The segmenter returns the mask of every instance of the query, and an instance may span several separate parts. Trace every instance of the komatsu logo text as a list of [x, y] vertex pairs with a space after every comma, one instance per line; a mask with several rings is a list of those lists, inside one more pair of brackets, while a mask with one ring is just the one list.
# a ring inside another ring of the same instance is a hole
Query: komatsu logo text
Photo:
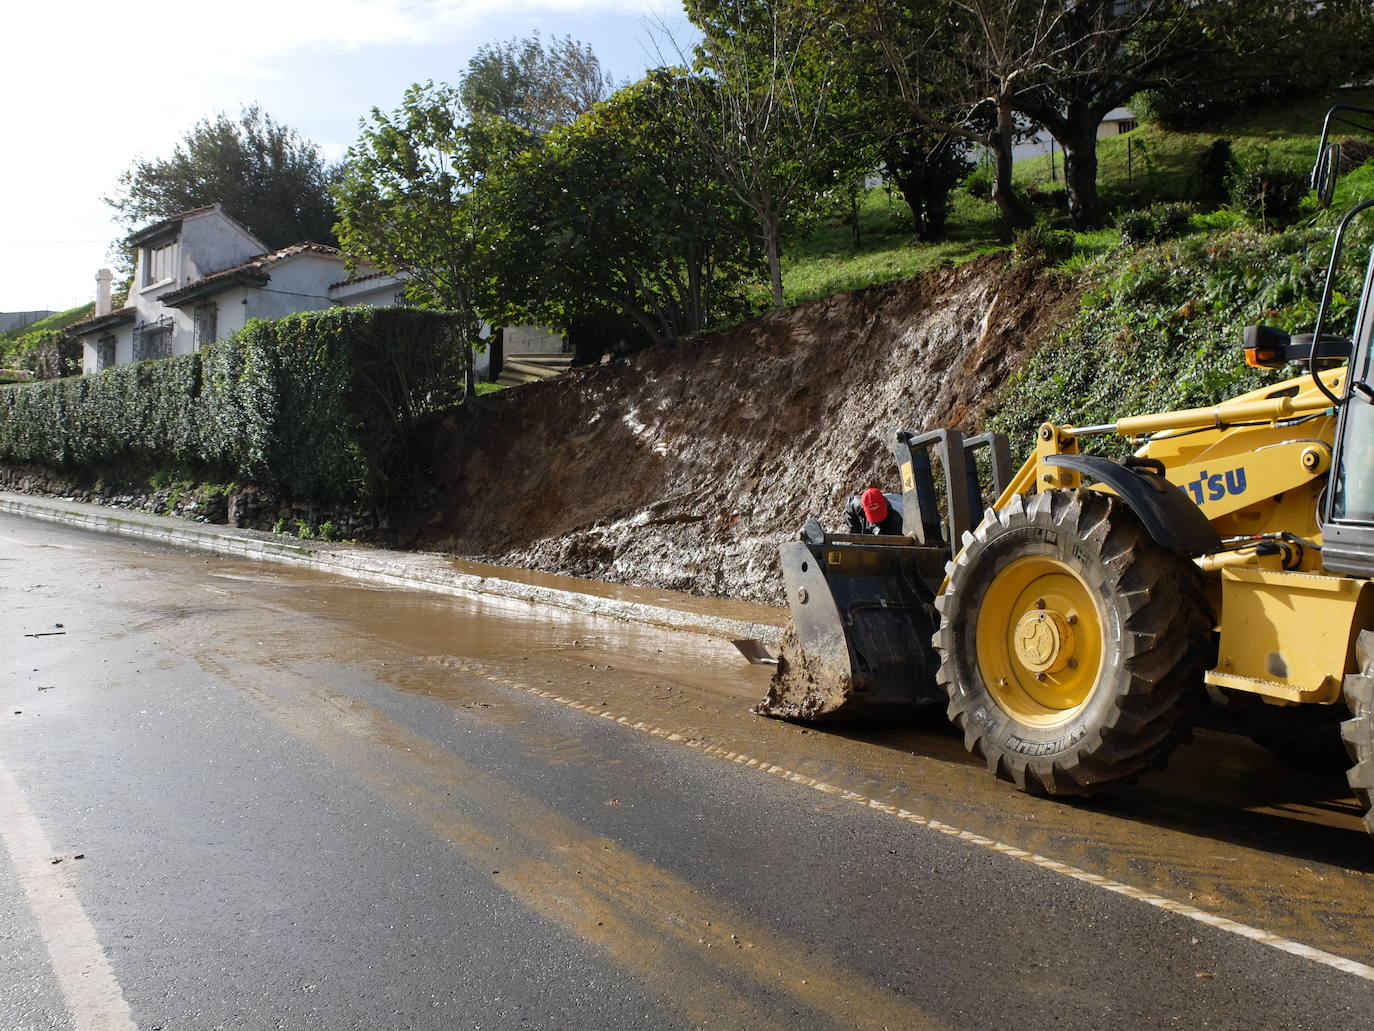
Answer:
[[1182, 485], [1190, 492], [1194, 501], [1199, 505], [1220, 500], [1229, 495], [1240, 495], [1246, 491], [1246, 475], [1244, 467], [1210, 475], [1206, 470], [1202, 470], [1197, 478]]

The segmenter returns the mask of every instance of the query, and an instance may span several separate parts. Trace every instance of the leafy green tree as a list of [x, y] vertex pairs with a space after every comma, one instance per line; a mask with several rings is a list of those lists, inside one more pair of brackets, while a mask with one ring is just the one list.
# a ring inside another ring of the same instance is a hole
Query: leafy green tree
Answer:
[[1215, 0], [1190, 8], [1173, 45], [1178, 55], [1165, 74], [1144, 85], [1144, 93], [1134, 104], [1142, 114], [1176, 126], [1202, 125], [1208, 117], [1245, 106], [1301, 96], [1325, 95], [1347, 82], [1365, 79], [1374, 65], [1374, 10], [1367, 0], [1326, 0], [1320, 4], [1302, 0]]
[[541, 147], [532, 148], [482, 186], [496, 209], [493, 224], [500, 227], [484, 257], [485, 308], [496, 322], [534, 321], [561, 327], [626, 320], [649, 342], [668, 342], [747, 314], [747, 286], [758, 279], [759, 255], [751, 240], [749, 215], [728, 188], [716, 178], [711, 162], [695, 145], [697, 128], [686, 119], [681, 94], [697, 85], [686, 75], [660, 70], [621, 90], [571, 125], [551, 131]]
[[1069, 4], [1041, 1], [1056, 11], [1047, 26], [1047, 44], [1040, 69], [1025, 78], [1014, 99], [1016, 109], [1045, 127], [1064, 149], [1066, 195], [1075, 228], [1100, 226], [1104, 214], [1097, 192], [1096, 130], [1107, 113], [1144, 89], [1151, 91], [1155, 113], [1171, 112], [1182, 118], [1284, 95], [1323, 93], [1370, 67], [1369, 48], [1374, 17], [1367, 0], [1335, 0], [1317, 5], [1304, 0], [1214, 0], [1201, 4], [1164, 0], [1141, 0], [1128, 4], [1104, 0]]
[[555, 127], [568, 124], [610, 94], [613, 85], [590, 46], [567, 37], [552, 37], [546, 45], [537, 31], [533, 36], [484, 45], [472, 57], [458, 87], [462, 104], [472, 114], [502, 118], [532, 133], [545, 133]]
[[936, 241], [944, 238], [950, 208], [949, 195], [973, 168], [968, 156], [971, 145], [968, 140], [946, 133], [939, 133], [917, 126], [903, 133], [891, 135], [879, 142], [885, 176], [900, 191], [912, 214], [916, 238], [925, 241]]
[[1303, 0], [1210, 0], [1206, 4], [1173, 0], [1077, 0], [932, 0], [915, 6], [904, 0], [862, 0], [837, 8], [836, 17], [871, 54], [878, 54], [892, 75], [892, 92], [909, 115], [927, 129], [988, 147], [994, 157], [993, 197], [1010, 225], [1022, 224], [1028, 216], [1011, 187], [1011, 153], [1020, 115], [1042, 125], [1060, 142], [1065, 154], [1065, 177], [1071, 220], [1078, 229], [1101, 225], [1103, 213], [1097, 190], [1096, 132], [1103, 116], [1141, 90], [1152, 89], [1154, 110], [1179, 118], [1285, 92], [1326, 90], [1368, 69], [1374, 15], [1367, 0], [1337, 0], [1318, 4]]
[[186, 210], [216, 202], [274, 249], [304, 241], [333, 244], [335, 215], [330, 190], [340, 177], [340, 167], [325, 162], [317, 147], [294, 130], [279, 124], [255, 105], [244, 108], [237, 121], [222, 113], [200, 120], [165, 159], [137, 159], [119, 176], [117, 192], [103, 200], [115, 210], [117, 219], [130, 231]]
[[480, 344], [481, 317], [477, 301], [480, 283], [479, 259], [493, 231], [491, 194], [481, 189], [490, 173], [530, 143], [529, 133], [502, 119], [479, 116], [468, 119], [456, 89], [430, 83], [413, 85], [406, 93], [401, 107], [388, 115], [375, 108], [347, 156], [345, 174], [335, 191], [339, 215], [337, 228], [342, 248], [351, 262], [364, 261], [404, 280], [407, 295], [422, 306], [450, 309], [460, 315], [469, 396], [475, 391], [473, 352]]

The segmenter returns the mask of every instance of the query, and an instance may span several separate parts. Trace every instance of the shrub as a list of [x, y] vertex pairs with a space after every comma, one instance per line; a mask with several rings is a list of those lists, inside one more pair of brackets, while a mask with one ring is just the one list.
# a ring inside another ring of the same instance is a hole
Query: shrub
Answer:
[[1056, 228], [1044, 221], [1017, 233], [1013, 243], [1013, 252], [1017, 261], [1038, 264], [1057, 264], [1067, 259], [1073, 254], [1074, 236], [1072, 232]]
[[1297, 168], [1277, 163], [1263, 161], [1237, 170], [1230, 182], [1230, 202], [1239, 209], [1269, 225], [1292, 219], [1308, 190], [1307, 176]]
[[1041, 187], [1032, 184], [1026, 187], [1022, 195], [1026, 203], [1035, 211], [1063, 216], [1067, 216], [1068, 210], [1068, 198], [1067, 191], [1063, 186]]
[[1123, 244], [1134, 245], [1167, 241], [1186, 234], [1190, 227], [1191, 209], [1187, 204], [1173, 203], [1158, 203], [1147, 208], [1120, 213], [1116, 220]]
[[965, 191], [972, 197], [983, 200], [988, 200], [991, 196], [994, 177], [992, 169], [987, 166], [980, 166], [961, 181]]

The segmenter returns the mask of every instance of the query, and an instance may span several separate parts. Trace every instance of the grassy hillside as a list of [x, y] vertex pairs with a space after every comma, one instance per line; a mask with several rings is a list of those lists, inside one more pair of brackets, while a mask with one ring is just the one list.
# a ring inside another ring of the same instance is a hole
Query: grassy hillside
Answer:
[[[1245, 324], [1264, 323], [1295, 332], [1312, 329], [1329, 258], [1333, 225], [1355, 204], [1374, 197], [1374, 161], [1341, 180], [1331, 209], [1306, 215], [1281, 232], [1245, 225], [1219, 231], [1206, 225], [1179, 239], [1149, 246], [1113, 248], [1078, 271], [1085, 288], [1078, 311], [1047, 346], [1033, 355], [988, 407], [988, 427], [1025, 442], [1043, 420], [1106, 424], [1126, 415], [1206, 405], [1296, 374], [1292, 369], [1266, 372], [1249, 368], [1243, 362], [1240, 333]], [[1374, 213], [1351, 224], [1326, 329], [1350, 337], [1374, 237]], [[1123, 447], [1122, 442], [1101, 438], [1087, 442], [1094, 447]]]
[[35, 371], [38, 351], [51, 334], [90, 316], [94, 311], [94, 302], [82, 306], [54, 314], [18, 329], [0, 334], [0, 368], [11, 368]]
[[[1245, 164], [1264, 160], [1309, 169], [1315, 156], [1324, 112], [1335, 102], [1374, 107], [1374, 89], [1360, 89], [1272, 108], [1245, 110], [1207, 127], [1206, 131], [1172, 132], [1150, 125], [1098, 142], [1100, 191], [1111, 213], [1164, 201], [1189, 201], [1195, 167], [1201, 155], [1218, 139], [1228, 140], [1236, 157]], [[948, 240], [925, 245], [911, 239], [909, 213], [898, 195], [879, 188], [865, 195], [860, 210], [860, 242], [855, 246], [851, 227], [838, 219], [829, 220], [809, 236], [792, 241], [784, 256], [785, 295], [791, 304], [837, 292], [906, 277], [949, 260], [957, 262], [1006, 246], [998, 239], [996, 207], [959, 189], [954, 192]], [[1017, 184], [1046, 193], [1062, 190], [1062, 155], [1056, 155], [1056, 176], [1052, 179], [1048, 156], [1017, 163]], [[1112, 227], [1093, 234], [1080, 234], [1075, 238], [1076, 266], [1109, 250], [1120, 238]], [[1220, 217], [1210, 228], [1229, 228], [1239, 221]]]
[[11, 331], [0, 333], [0, 353], [8, 346], [26, 336], [62, 329], [90, 316], [94, 311], [94, 302], [82, 306], [54, 314], [20, 328]]

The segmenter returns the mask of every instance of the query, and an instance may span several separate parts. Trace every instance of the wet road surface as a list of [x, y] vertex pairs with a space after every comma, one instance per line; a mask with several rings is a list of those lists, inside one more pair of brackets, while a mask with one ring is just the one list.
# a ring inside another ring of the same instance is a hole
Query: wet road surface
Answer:
[[75, 1028], [1057, 1028], [1365, 1026], [1374, 1000], [1374, 855], [1342, 782], [1288, 771], [1245, 740], [1207, 732], [1143, 785], [1083, 806], [1031, 799], [991, 780], [940, 724], [825, 734], [748, 715], [768, 674], [743, 665], [723, 641], [495, 602], [368, 587], [318, 574], [207, 557], [0, 516], [0, 1029]]

